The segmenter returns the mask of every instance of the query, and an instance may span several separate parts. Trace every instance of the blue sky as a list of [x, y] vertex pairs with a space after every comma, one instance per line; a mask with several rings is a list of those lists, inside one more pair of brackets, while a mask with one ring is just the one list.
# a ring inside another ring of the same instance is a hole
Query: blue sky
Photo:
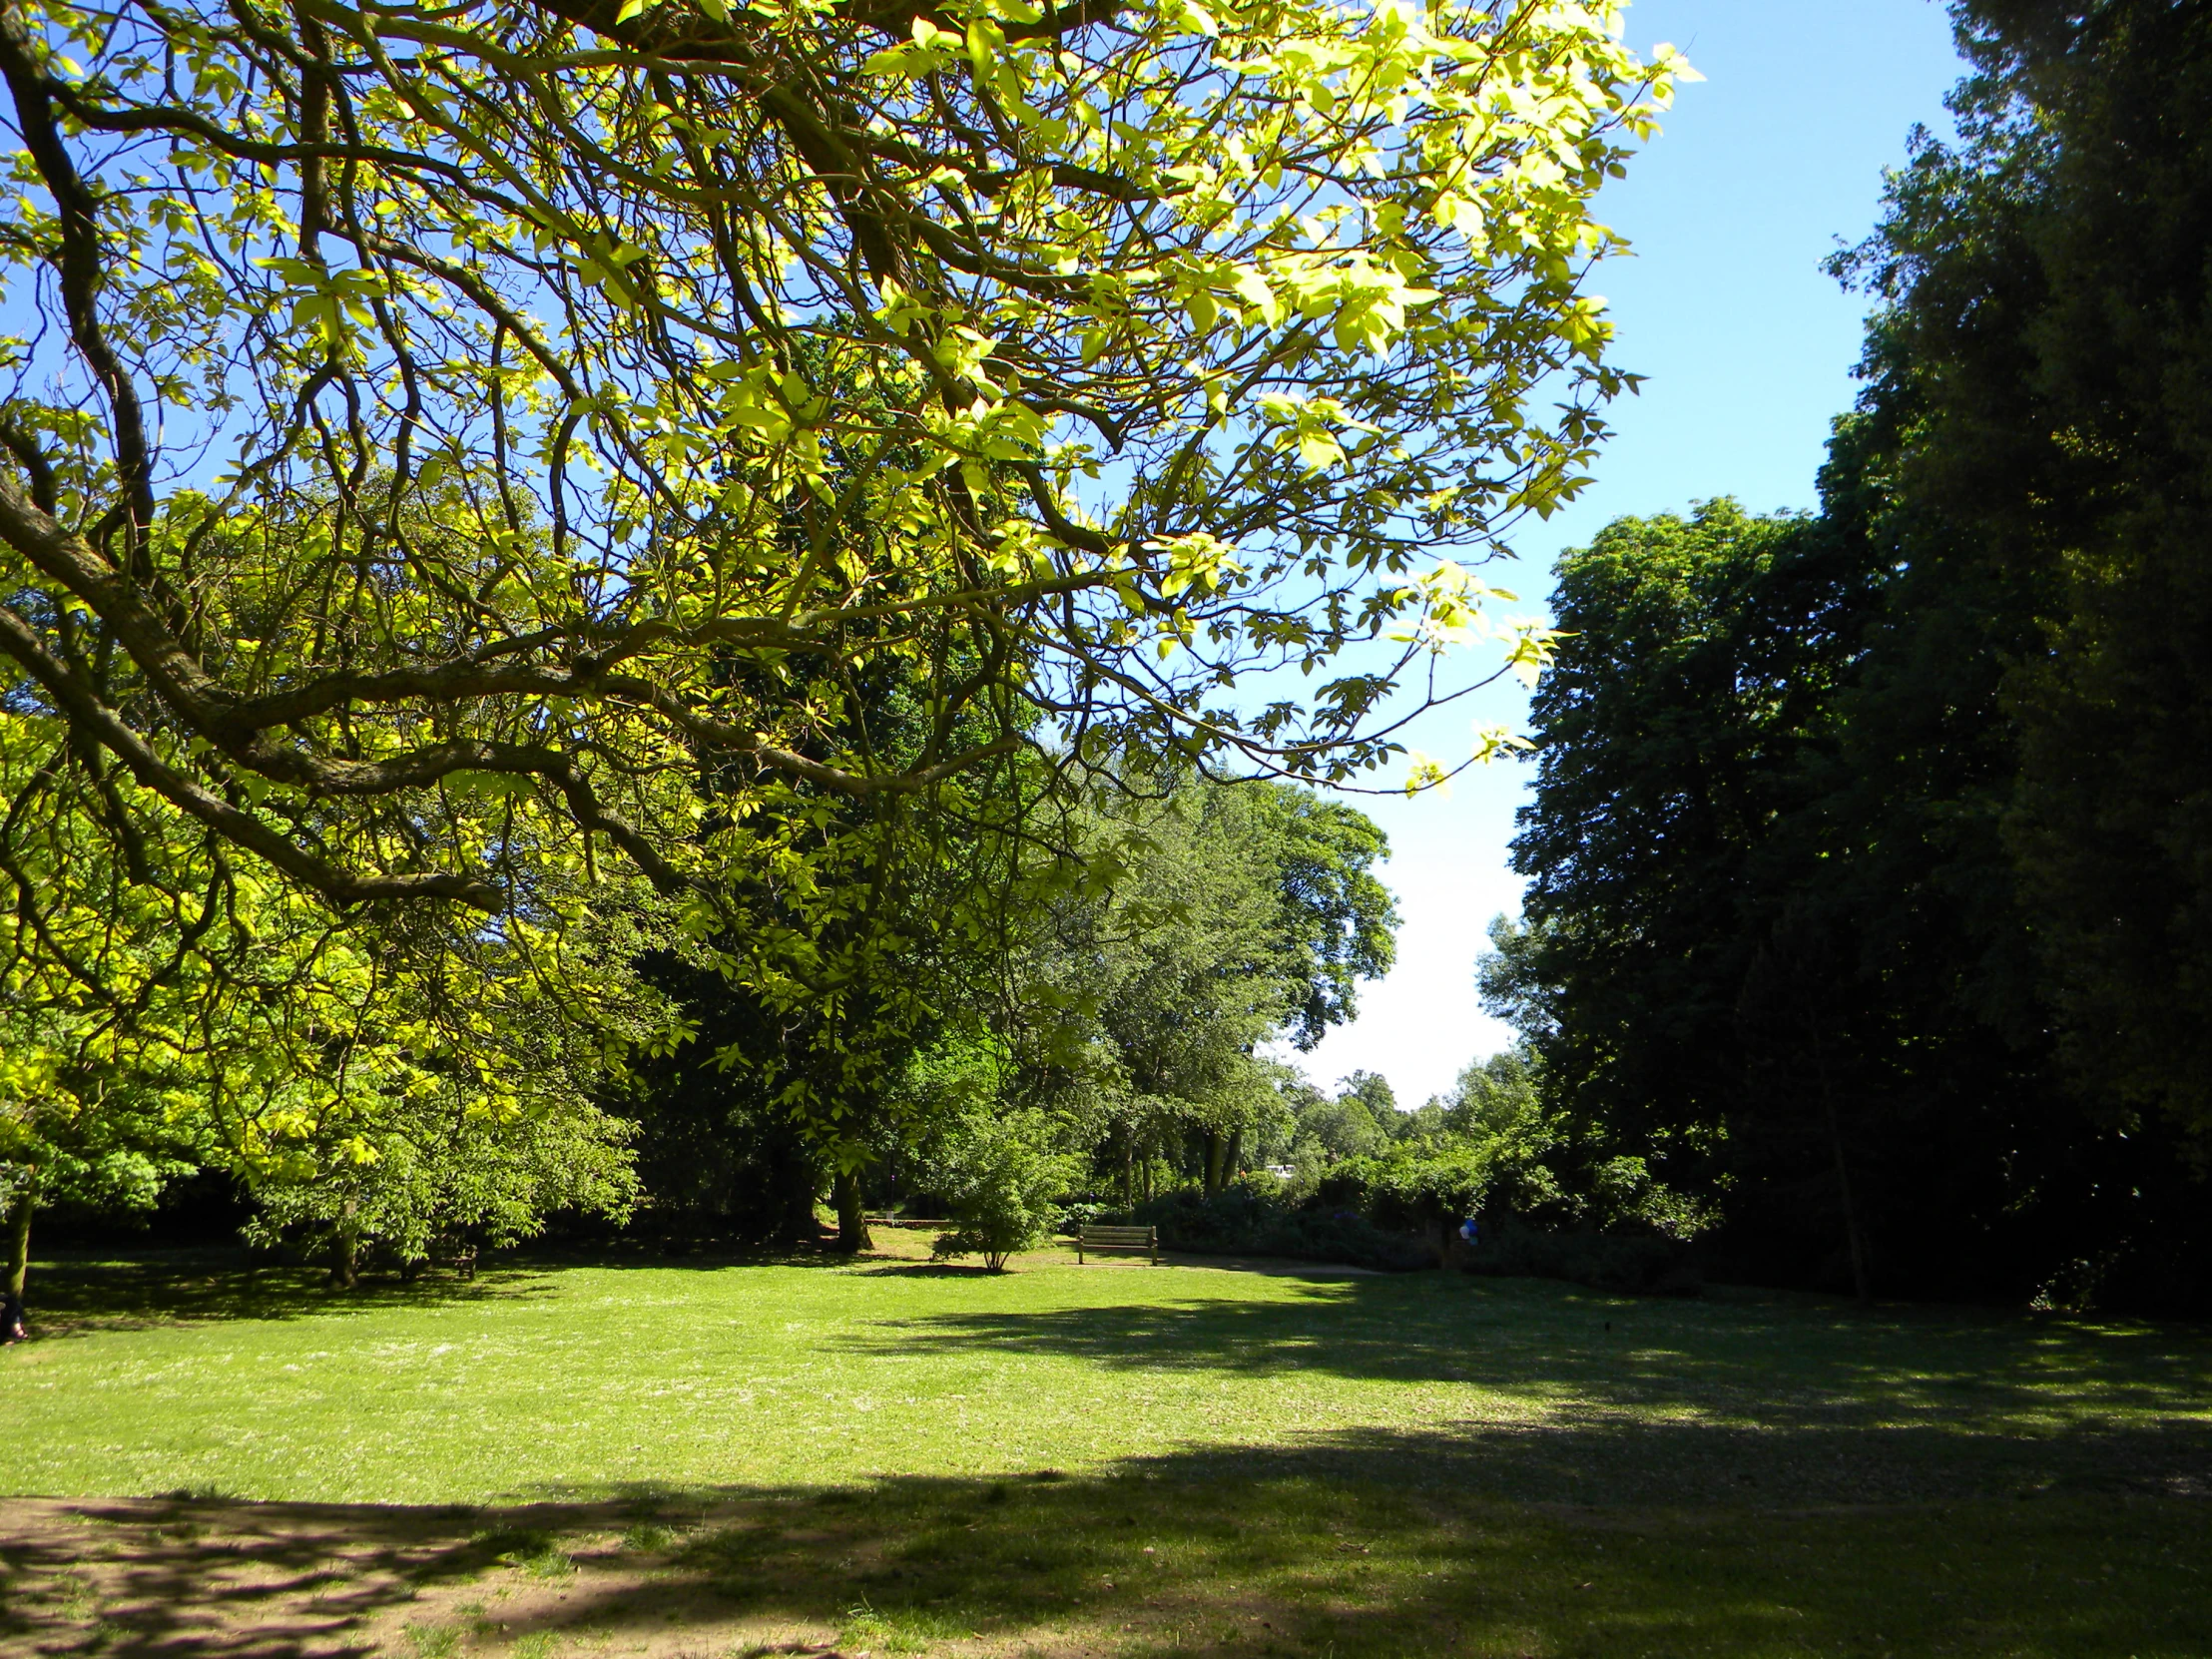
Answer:
[[[1608, 298], [1617, 331], [1613, 360], [1649, 377], [1640, 395], [1614, 407], [1617, 434], [1595, 467], [1596, 481], [1572, 509], [1517, 537], [1517, 561], [1486, 572], [1540, 611], [1553, 558], [1619, 515], [1682, 510], [1692, 500], [1732, 494], [1757, 511], [1810, 506], [1831, 418], [1851, 404], [1864, 307], [1819, 269], [1838, 242], [1857, 243], [1876, 223], [1885, 169], [1901, 164], [1915, 123], [1948, 131], [1941, 98], [1962, 72], [1937, 0], [1642, 0], [1626, 14], [1630, 45], [1676, 44], [1707, 80], [1683, 88], [1664, 131], [1601, 198], [1600, 218], [1630, 238], [1636, 256], [1602, 269], [1594, 286]], [[1532, 769], [1510, 762], [1462, 775], [1447, 796], [1362, 802], [1390, 834], [1393, 855], [1383, 872], [1403, 915], [1397, 968], [1365, 990], [1361, 1016], [1300, 1061], [1324, 1085], [1358, 1068], [1382, 1072], [1407, 1107], [1448, 1086], [1460, 1066], [1507, 1044], [1510, 1031], [1480, 1013], [1471, 975], [1491, 917], [1518, 908], [1520, 882], [1507, 865], [1507, 846]], [[1522, 725], [1526, 700], [1513, 685], [1429, 718], [1410, 742], [1447, 763], [1467, 753], [1469, 723]]]

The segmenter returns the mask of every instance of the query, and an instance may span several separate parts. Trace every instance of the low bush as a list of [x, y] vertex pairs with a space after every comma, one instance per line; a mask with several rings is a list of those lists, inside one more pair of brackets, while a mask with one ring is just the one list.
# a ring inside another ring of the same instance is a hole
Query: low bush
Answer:
[[1414, 1237], [1386, 1231], [1350, 1210], [1295, 1209], [1250, 1181], [1238, 1183], [1210, 1198], [1195, 1189], [1181, 1190], [1136, 1207], [1125, 1218], [1136, 1224], [1157, 1226], [1163, 1248], [1190, 1253], [1256, 1255], [1360, 1266], [1393, 1273], [1436, 1266], [1433, 1253]]
[[960, 1120], [954, 1131], [944, 1134], [927, 1165], [927, 1184], [940, 1196], [955, 1227], [936, 1238], [932, 1253], [937, 1258], [982, 1254], [989, 1272], [1002, 1273], [1010, 1256], [1043, 1241], [1060, 1218], [1055, 1199], [1072, 1187], [1080, 1168], [1075, 1158], [1053, 1151], [1053, 1126], [1039, 1113], [1032, 1111], [995, 1115], [980, 1111]]
[[1329, 1169], [1316, 1186], [1316, 1205], [1361, 1214], [1384, 1230], [1427, 1234], [1450, 1231], [1462, 1218], [1481, 1213], [1494, 1173], [1494, 1160], [1480, 1147], [1399, 1144], [1378, 1156], [1349, 1159]]
[[1639, 1295], [1697, 1295], [1703, 1280], [1692, 1253], [1680, 1242], [1656, 1236], [1574, 1232], [1542, 1232], [1506, 1226], [1458, 1253], [1459, 1264], [1469, 1273], [1505, 1277], [1537, 1277], [1563, 1280], [1601, 1290]]

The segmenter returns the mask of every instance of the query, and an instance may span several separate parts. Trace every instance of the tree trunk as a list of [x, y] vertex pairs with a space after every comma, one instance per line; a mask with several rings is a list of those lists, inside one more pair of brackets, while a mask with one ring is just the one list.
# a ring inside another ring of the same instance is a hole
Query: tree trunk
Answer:
[[1811, 1025], [1812, 1046], [1843, 1213], [1856, 1299], [1862, 1303], [1871, 1302], [1871, 1287], [1863, 1236], [1857, 1212], [1833, 1089], [1816, 1020]]
[[8, 1215], [6, 1229], [7, 1254], [4, 1284], [0, 1284], [0, 1343], [25, 1340], [28, 1335], [24, 1320], [28, 1249], [34, 1205], [33, 1195], [26, 1191], [17, 1200]]
[[350, 1229], [341, 1229], [333, 1239], [331, 1264], [328, 1283], [332, 1289], [349, 1290], [357, 1288], [358, 1274], [358, 1239]]
[[797, 1144], [782, 1149], [774, 1164], [779, 1211], [772, 1234], [779, 1244], [791, 1245], [811, 1240], [817, 1235], [816, 1201], [819, 1193], [819, 1169]]
[[1243, 1130], [1240, 1128], [1232, 1131], [1228, 1139], [1224, 1162], [1223, 1179], [1222, 1183], [1224, 1187], [1235, 1182], [1241, 1172], [1242, 1156]]
[[838, 1221], [837, 1249], [840, 1254], [856, 1254], [869, 1248], [871, 1243], [862, 1207], [862, 1191], [858, 1172], [841, 1169], [833, 1180], [833, 1198]]
[[1204, 1133], [1204, 1192], [1209, 1199], [1219, 1193], [1224, 1185], [1222, 1174], [1226, 1141], [1219, 1131], [1209, 1128]]

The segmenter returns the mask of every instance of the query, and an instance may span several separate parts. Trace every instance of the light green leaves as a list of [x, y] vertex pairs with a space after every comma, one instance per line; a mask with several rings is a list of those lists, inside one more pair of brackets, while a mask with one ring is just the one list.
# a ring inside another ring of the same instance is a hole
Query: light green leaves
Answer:
[[1294, 448], [1307, 472], [1313, 473], [1342, 464], [1347, 458], [1343, 437], [1349, 433], [1379, 434], [1382, 430], [1378, 424], [1355, 419], [1339, 400], [1327, 396], [1304, 398], [1289, 393], [1271, 392], [1260, 398], [1260, 412], [1276, 427], [1275, 440], [1280, 447]]
[[611, 298], [626, 306], [636, 303], [637, 293], [632, 280], [627, 275], [629, 268], [647, 256], [647, 249], [604, 236], [594, 236], [586, 240], [577, 252], [576, 267], [582, 279], [606, 290]]
[[961, 37], [939, 27], [926, 17], [916, 16], [911, 21], [910, 41], [877, 51], [866, 60], [861, 73], [870, 76], [893, 76], [908, 79], [916, 79], [937, 73], [951, 64], [966, 45]]
[[1273, 326], [1283, 319], [1285, 306], [1264, 275], [1257, 270], [1245, 269], [1237, 272], [1233, 281], [1234, 291], [1245, 301], [1249, 314], [1265, 325]]
[[253, 263], [281, 275], [290, 288], [289, 325], [335, 349], [345, 344], [354, 328], [371, 326], [373, 318], [368, 301], [384, 289], [374, 273], [352, 268], [333, 271], [295, 259], [278, 257], [258, 260]]
[[[759, 970], [782, 997], [839, 1007], [820, 936], [851, 892], [839, 803], [930, 803], [1024, 751], [1049, 768], [1083, 730], [1238, 770], [1349, 779], [1397, 758], [1377, 718], [1397, 676], [1471, 645], [1524, 676], [1545, 661], [1543, 629], [1490, 618], [1496, 596], [1467, 574], [1529, 515], [1570, 499], [1605, 433], [1601, 406], [1627, 385], [1583, 274], [1617, 245], [1589, 216], [1591, 196], [1655, 119], [1681, 66], [1627, 54], [1608, 6], [1134, 0], [1107, 18], [1015, 0], [972, 0], [883, 24], [849, 8], [627, 0], [606, 35], [538, 5], [429, 13], [377, 0], [256, 17], [276, 35], [249, 52], [222, 7], [123, 5], [91, 32], [67, 9], [26, 0], [28, 25], [84, 61], [77, 95], [107, 109], [24, 152], [0, 234], [0, 279], [35, 312], [6, 350], [22, 384], [91, 387], [82, 405], [9, 411], [37, 443], [58, 526], [140, 524], [140, 565], [22, 532], [0, 549], [0, 588], [45, 596], [19, 616], [57, 664], [111, 663], [96, 698], [129, 728], [71, 736], [164, 788], [143, 811], [276, 885], [238, 925], [275, 939], [364, 892], [464, 895], [549, 985], [608, 985], [563, 956], [606, 886], [644, 872], [709, 935], [717, 913], [689, 884], [762, 874], [798, 913]], [[77, 324], [46, 276], [57, 153], [88, 179], [147, 170], [100, 218], [96, 310], [119, 360], [142, 364], [147, 463], [76, 354]], [[875, 743], [873, 700], [933, 711], [935, 746]], [[1252, 708], [1220, 695], [1263, 667], [1297, 664], [1307, 692]], [[197, 915], [204, 848], [140, 883]], [[123, 851], [106, 814], [75, 797], [63, 843]], [[1354, 637], [1395, 645], [1395, 665], [1344, 675], [1330, 661]], [[357, 996], [382, 967], [372, 954], [316, 957]], [[31, 693], [28, 719], [82, 725], [84, 706]], [[263, 1135], [271, 1160], [295, 1159], [308, 1115]], [[116, 570], [143, 603], [117, 631]], [[85, 915], [122, 914], [122, 896], [86, 892]]]

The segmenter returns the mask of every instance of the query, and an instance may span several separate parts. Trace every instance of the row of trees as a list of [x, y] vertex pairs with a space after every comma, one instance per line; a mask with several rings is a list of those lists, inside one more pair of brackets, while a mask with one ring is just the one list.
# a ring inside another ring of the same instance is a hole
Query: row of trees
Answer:
[[1590, 1151], [1639, 1155], [1722, 1218], [1709, 1244], [1744, 1270], [1848, 1289], [2203, 1307], [2212, 1287], [2205, 1177], [2212, 1152], [2212, 892], [2202, 850], [2212, 843], [2212, 560], [2205, 247], [2212, 242], [2212, 13], [2156, 0], [2061, 6], [1969, 0], [1955, 11], [1974, 74], [1956, 93], [1957, 143], [1919, 138], [1876, 237], [1836, 266], [1875, 296], [1858, 409], [1837, 425], [1817, 515], [1757, 518], [1722, 500], [1675, 517], [1620, 521], [1560, 564], [1556, 612], [1568, 637], [1535, 697], [1540, 773], [1514, 851], [1529, 885], [1524, 924], [1500, 928], [1483, 983], [1532, 1044], [1548, 1101]]
[[747, 1062], [790, 1033], [718, 975], [689, 975], [686, 1008], [704, 1038], [644, 1072], [625, 1109], [641, 1122], [640, 1165], [661, 1219], [672, 1225], [770, 1239], [812, 1230], [814, 1199], [827, 1180], [836, 1190], [842, 1242], [856, 1249], [865, 1237], [862, 1209], [946, 1193], [949, 1175], [989, 1122], [1020, 1120], [1039, 1149], [1080, 1158], [1056, 1197], [1095, 1188], [1130, 1205], [1188, 1177], [1213, 1192], [1265, 1155], [1285, 1111], [1281, 1088], [1295, 1073], [1267, 1056], [1281, 1042], [1304, 1049], [1356, 1009], [1357, 981], [1387, 971], [1397, 916], [1372, 868], [1387, 851], [1382, 833], [1358, 811], [1289, 786], [1127, 777], [1057, 821], [1054, 836], [1076, 853], [1000, 893], [991, 930], [971, 940], [934, 939], [877, 966], [904, 986], [927, 986], [928, 1020], [881, 1026], [872, 1055], [849, 1029], [834, 1046], [835, 1064], [870, 1084], [838, 1091], [839, 1138], [829, 1144], [792, 1114], [788, 1071]]
[[[1280, 1156], [1308, 1172], [1374, 1151], [1417, 1119], [1395, 1111], [1383, 1080], [1364, 1073], [1330, 1102], [1270, 1053], [1312, 1044], [1356, 1009], [1358, 981], [1387, 971], [1397, 916], [1373, 870], [1387, 845], [1358, 811], [1283, 784], [1217, 784], [1188, 776], [1102, 792], [1054, 827], [1059, 855], [1041, 874], [1000, 888], [987, 935], [944, 938], [910, 926], [897, 950], [881, 926], [832, 1032], [822, 1007], [780, 1010], [686, 952], [630, 932], [640, 994], [660, 995], [691, 1040], [618, 1070], [574, 1065], [552, 1048], [572, 1025], [536, 1009], [537, 1052], [481, 1052], [478, 1077], [489, 1088], [510, 1064], [541, 1097], [502, 1116], [456, 1109], [451, 1092], [418, 1091], [419, 1107], [375, 1110], [377, 1075], [362, 1078], [371, 1105], [318, 1128], [353, 1139], [350, 1155], [247, 1174], [258, 1211], [249, 1236], [327, 1254], [344, 1282], [366, 1254], [405, 1266], [438, 1249], [512, 1241], [554, 1211], [669, 1237], [787, 1243], [815, 1236], [819, 1200], [832, 1196], [843, 1249], [865, 1245], [865, 1208], [898, 1204], [993, 1221], [956, 1239], [999, 1259], [1057, 1217], [1057, 1203], [1085, 1193], [1127, 1207], [1188, 1183], [1218, 1194], [1241, 1173]], [[98, 1209], [150, 1205], [165, 1176], [237, 1164], [203, 1139], [208, 1119], [195, 1109], [127, 1119], [116, 1101], [81, 1115], [84, 1129], [118, 1138], [108, 1162], [73, 1151], [64, 1124], [41, 1149], [47, 1201]], [[900, 1019], [854, 1015], [856, 999], [923, 1009]], [[296, 1090], [301, 1070], [271, 1054], [265, 1069]], [[159, 1078], [123, 1068], [124, 1087], [159, 1090]]]

